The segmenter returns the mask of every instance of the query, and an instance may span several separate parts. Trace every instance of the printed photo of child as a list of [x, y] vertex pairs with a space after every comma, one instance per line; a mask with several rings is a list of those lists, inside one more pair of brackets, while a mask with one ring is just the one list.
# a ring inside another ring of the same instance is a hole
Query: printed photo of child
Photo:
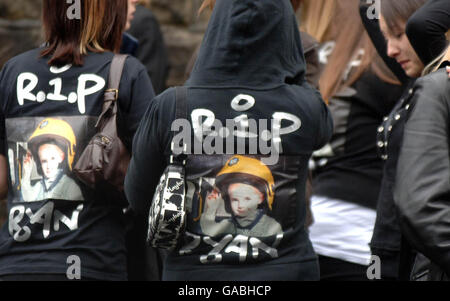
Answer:
[[240, 234], [255, 237], [266, 237], [283, 233], [281, 225], [272, 217], [267, 214], [271, 212], [274, 199], [274, 179], [270, 170], [266, 165], [259, 160], [253, 158], [242, 156], [233, 156], [225, 165], [216, 176], [215, 187], [207, 196], [203, 213], [200, 220], [201, 229], [204, 234], [212, 237], [225, 234]]
[[[57, 199], [79, 201], [84, 200], [80, 187], [68, 174], [71, 170], [75, 154], [76, 138], [71, 126], [65, 121], [51, 118], [47, 118], [41, 122], [28, 140], [28, 151], [23, 160], [23, 173], [21, 183], [21, 190], [23, 202], [34, 202], [49, 199]], [[35, 167], [38, 175], [32, 175]]]

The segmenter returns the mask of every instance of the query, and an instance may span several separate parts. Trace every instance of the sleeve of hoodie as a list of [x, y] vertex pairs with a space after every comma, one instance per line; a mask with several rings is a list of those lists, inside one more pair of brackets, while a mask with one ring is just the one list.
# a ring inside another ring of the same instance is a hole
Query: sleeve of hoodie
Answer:
[[133, 210], [140, 216], [147, 216], [155, 189], [158, 182], [165, 167], [166, 160], [164, 154], [164, 150], [161, 146], [161, 142], [159, 134], [161, 126], [160, 127], [161, 120], [159, 112], [159, 98], [155, 98], [145, 113], [133, 140], [133, 146], [132, 157], [130, 162], [125, 180], [125, 192], [128, 200]]
[[411, 16], [407, 23], [406, 30], [407, 35], [412, 45], [421, 59], [423, 63], [427, 65], [431, 62], [444, 51], [448, 44], [445, 34], [450, 28], [450, 0], [430, 0], [425, 4]]
[[417, 82], [415, 97], [416, 104], [405, 127], [403, 144], [399, 158], [394, 199], [400, 214], [400, 224], [403, 232], [408, 240], [415, 248], [444, 269], [450, 276], [450, 163], [449, 148], [450, 98], [449, 100], [450, 90], [445, 72], [441, 70], [437, 81], [435, 75], [421, 79]]
[[122, 76], [119, 95], [118, 125], [117, 126], [119, 134], [127, 148], [130, 150], [132, 149], [132, 140], [144, 113], [152, 100], [155, 96], [153, 86], [144, 66], [134, 57], [128, 57], [126, 63], [126, 67]]
[[334, 127], [333, 122], [332, 116], [327, 105], [323, 100], [319, 92], [317, 90], [313, 92], [316, 94], [317, 102], [317, 109], [318, 133], [316, 143], [314, 150], [318, 150], [327, 144], [330, 140], [332, 136]]

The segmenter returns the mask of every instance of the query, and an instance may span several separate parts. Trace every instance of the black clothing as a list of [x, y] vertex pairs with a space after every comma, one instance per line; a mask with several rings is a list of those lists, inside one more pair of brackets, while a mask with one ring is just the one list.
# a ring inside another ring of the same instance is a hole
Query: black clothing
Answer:
[[414, 94], [413, 88], [415, 80], [411, 80], [404, 94], [387, 117], [383, 121], [378, 130], [377, 146], [380, 156], [384, 161], [383, 175], [380, 193], [377, 206], [377, 216], [372, 239], [370, 245], [373, 254], [379, 256], [381, 260], [381, 276], [383, 280], [394, 279], [409, 280], [414, 256], [410, 246], [403, 236], [398, 223], [398, 211], [394, 203], [393, 189], [395, 184], [398, 158], [403, 138], [403, 130], [409, 111], [413, 105], [412, 99]]
[[[365, 1], [361, 1], [360, 12], [363, 23], [379, 54], [402, 83], [404, 91], [392, 112], [386, 117], [378, 130], [377, 146], [380, 152], [380, 156], [385, 160], [382, 183], [377, 208], [377, 217], [371, 244], [372, 254], [380, 256], [381, 262], [381, 275], [383, 279], [409, 280], [414, 258], [416, 253], [412, 248], [401, 232], [399, 221], [398, 209], [394, 202], [394, 195], [393, 191], [396, 179], [399, 152], [402, 144], [404, 127], [409, 111], [413, 106], [414, 89], [415, 79], [409, 78], [398, 63], [394, 59], [387, 57], [387, 46], [376, 19], [370, 20], [367, 16], [368, 7]], [[423, 45], [431, 46], [432, 42], [427, 42], [433, 35], [424, 40], [416, 39]], [[442, 52], [442, 49], [435, 48], [434, 52]], [[430, 58], [424, 64], [431, 63]], [[434, 47], [440, 43], [433, 43]], [[425, 26], [420, 30], [426, 30]]]
[[450, 28], [450, 1], [446, 0], [429, 0], [418, 10], [411, 16], [407, 23], [406, 32], [411, 44], [422, 61], [426, 65], [431, 62], [445, 50], [448, 45], [445, 34]]
[[314, 154], [315, 167], [313, 180], [314, 194], [347, 201], [370, 208], [375, 209], [380, 188], [382, 173], [382, 161], [378, 155], [376, 143], [376, 132], [380, 123], [393, 107], [401, 92], [401, 87], [384, 82], [370, 71], [366, 71], [352, 86], [334, 96], [330, 101], [329, 107], [333, 115], [334, 125], [334, 134], [329, 146]]
[[[65, 274], [70, 266], [69, 256], [75, 255], [79, 258], [82, 278], [90, 278], [104, 280], [127, 280], [126, 265], [125, 232], [123, 209], [110, 203], [103, 193], [90, 189], [77, 180], [71, 172], [71, 168], [95, 132], [94, 124], [102, 110], [104, 94], [113, 53], [88, 53], [82, 67], [68, 66], [58, 68], [47, 66], [48, 58], [39, 58], [40, 49], [35, 49], [11, 59], [4, 67], [0, 75], [0, 152], [8, 158], [8, 206], [9, 218], [0, 233], [0, 276], [15, 274]], [[131, 141], [142, 116], [154, 95], [151, 83], [144, 67], [135, 58], [129, 57], [126, 61], [119, 91], [119, 135], [131, 151]], [[38, 158], [29, 158], [28, 152], [33, 152], [31, 142], [38, 137], [61, 148], [64, 144], [64, 163], [59, 165], [66, 181], [83, 193], [75, 199], [68, 193], [56, 196], [51, 190], [45, 190], [43, 197], [25, 200], [26, 187], [34, 190], [40, 188], [41, 182], [49, 181], [48, 168], [43, 171], [42, 165], [49, 163], [41, 157], [41, 147]], [[30, 172], [27, 166], [31, 160]]]
[[[394, 59], [387, 56], [387, 44], [380, 30], [378, 19], [368, 19], [367, 12], [369, 7], [365, 1], [361, 1], [360, 8], [360, 15], [367, 32], [379, 54], [391, 70], [401, 82], [403, 87], [403, 94], [393, 109], [384, 119], [382, 124], [377, 131], [377, 146], [380, 158], [384, 159], [383, 173], [380, 191], [377, 203], [377, 216], [374, 231], [370, 245], [372, 254], [379, 256], [381, 263], [381, 278], [384, 280], [395, 280], [397, 279], [408, 280], [410, 271], [412, 267], [411, 260], [411, 249], [409, 245], [402, 236], [398, 222], [398, 213], [393, 202], [393, 189], [395, 182], [395, 176], [397, 164], [398, 154], [401, 144], [401, 138], [403, 135], [403, 129], [406, 113], [405, 106], [410, 104], [411, 95], [410, 90], [414, 83], [414, 79], [409, 78], [400, 65]], [[395, 122], [398, 115], [402, 117], [399, 122]]]
[[127, 33], [124, 33], [122, 37], [122, 43], [120, 51], [121, 54], [126, 54], [134, 56], [136, 56], [136, 52], [139, 46], [139, 43], [137, 39], [131, 35]]
[[128, 32], [129, 33], [138, 40], [139, 45], [136, 51], [135, 55], [144, 65], [147, 68], [148, 74], [151, 79], [156, 95], [158, 95], [166, 89], [166, 82], [169, 71], [169, 65], [168, 52], [166, 48], [161, 30], [157, 20], [150, 10], [141, 5], [137, 5], [135, 14]]
[[414, 99], [416, 103], [405, 127], [405, 134], [398, 165], [397, 178], [394, 197], [395, 203], [399, 207], [400, 216], [399, 220], [403, 233], [412, 245], [442, 269], [450, 276], [450, 208], [449, 204], [450, 188], [449, 180], [450, 174], [449, 140], [450, 112], [450, 87], [446, 70], [440, 70], [422, 78], [416, 82]]
[[321, 281], [368, 281], [367, 272], [368, 266], [361, 265], [352, 263], [338, 259], [330, 257], [320, 255], [319, 258]]
[[[231, 139], [237, 146], [239, 132], [231, 128], [227, 141], [221, 140], [220, 132], [216, 135], [224, 144], [218, 151], [208, 155], [202, 145], [197, 151], [194, 145], [188, 144], [189, 153], [186, 170], [187, 184], [187, 229], [180, 246], [171, 252], [164, 265], [163, 280], [319, 280], [317, 259], [305, 228], [305, 184], [308, 171], [307, 164], [313, 150], [322, 147], [331, 136], [332, 122], [328, 109], [318, 93], [305, 82], [305, 64], [298, 26], [291, 4], [287, 0], [239, 1], [218, 0], [216, 4], [195, 65], [187, 84], [187, 110], [191, 120], [185, 142], [202, 140], [210, 133], [199, 130], [198, 122], [203, 123], [205, 117], [225, 125], [227, 120], [270, 120], [276, 123], [279, 117], [284, 119], [281, 125], [283, 134], [279, 140], [275, 135], [271, 142], [274, 147], [281, 139], [282, 153], [275, 164], [263, 163], [261, 145], [254, 154], [250, 151], [251, 139], [244, 139], [245, 149], [242, 153], [234, 146], [232, 150], [224, 151]], [[134, 210], [146, 217], [154, 190], [168, 161], [172, 136], [168, 130], [175, 119], [175, 89], [169, 89], [157, 97], [143, 120], [134, 141], [134, 150], [125, 185], [127, 196]], [[218, 182], [225, 183], [234, 169], [247, 166], [240, 174], [248, 187], [255, 178], [266, 185], [256, 186], [261, 201], [259, 210], [264, 210], [264, 223], [273, 225], [278, 234], [263, 237], [252, 234], [252, 228], [238, 227], [229, 209], [218, 210], [208, 215], [214, 204], [224, 205], [229, 191], [220, 190]], [[253, 133], [261, 137], [261, 124]], [[220, 228], [215, 234], [204, 235], [216, 228]], [[201, 228], [209, 222], [211, 227]], [[220, 130], [213, 126], [212, 132]], [[241, 156], [231, 155], [240, 152]]]

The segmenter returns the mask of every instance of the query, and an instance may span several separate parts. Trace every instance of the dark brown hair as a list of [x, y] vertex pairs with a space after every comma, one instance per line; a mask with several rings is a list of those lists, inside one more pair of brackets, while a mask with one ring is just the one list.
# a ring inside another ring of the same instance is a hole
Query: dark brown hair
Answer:
[[414, 13], [416, 11], [428, 1], [426, 0], [381, 0], [381, 14], [385, 20], [388, 27], [392, 29], [399, 26], [400, 23], [406, 23], [408, 20]]
[[80, 18], [69, 19], [68, 14], [69, 9], [73, 5], [64, 0], [43, 0], [43, 24], [47, 46], [41, 53], [42, 56], [51, 56], [48, 62], [49, 65], [53, 65], [60, 66], [68, 64], [79, 65], [83, 65], [83, 58], [89, 52], [103, 52], [108, 51], [115, 52], [119, 52], [122, 39], [122, 35], [126, 25], [128, 10], [128, 0], [79, 0], [81, 4]]

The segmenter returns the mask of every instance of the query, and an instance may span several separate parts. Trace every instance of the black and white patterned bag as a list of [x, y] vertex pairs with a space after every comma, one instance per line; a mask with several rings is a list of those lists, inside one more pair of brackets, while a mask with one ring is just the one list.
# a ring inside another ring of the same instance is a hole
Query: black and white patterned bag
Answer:
[[[185, 205], [186, 184], [185, 179], [185, 155], [182, 154], [178, 156], [174, 154], [174, 144], [171, 148], [172, 153], [170, 163], [166, 168], [155, 191], [149, 213], [149, 224], [147, 241], [152, 247], [169, 250], [173, 250], [177, 246], [180, 236], [184, 233], [186, 220]], [[182, 87], [176, 87], [176, 120], [186, 116], [186, 88]]]

